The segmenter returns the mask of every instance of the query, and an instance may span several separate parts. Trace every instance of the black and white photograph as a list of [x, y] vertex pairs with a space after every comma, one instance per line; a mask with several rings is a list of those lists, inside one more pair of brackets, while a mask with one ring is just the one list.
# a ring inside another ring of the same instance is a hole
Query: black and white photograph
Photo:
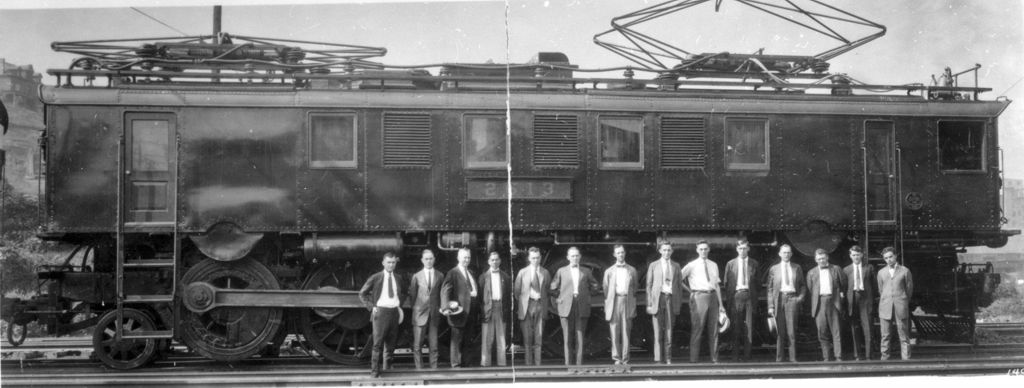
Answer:
[[1018, 0], [183, 0], [4, 0], [0, 9], [0, 387], [79, 386], [226, 387], [442, 385], [592, 386], [710, 384], [730, 386], [1015, 385], [1024, 380], [1024, 3]]

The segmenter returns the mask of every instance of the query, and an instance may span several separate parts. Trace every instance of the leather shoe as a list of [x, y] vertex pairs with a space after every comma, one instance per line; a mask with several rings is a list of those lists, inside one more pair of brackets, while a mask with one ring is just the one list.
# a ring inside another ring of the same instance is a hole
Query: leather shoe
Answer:
[[371, 371], [370, 376], [372, 378], [379, 378], [380, 376], [380, 372], [378, 371]]

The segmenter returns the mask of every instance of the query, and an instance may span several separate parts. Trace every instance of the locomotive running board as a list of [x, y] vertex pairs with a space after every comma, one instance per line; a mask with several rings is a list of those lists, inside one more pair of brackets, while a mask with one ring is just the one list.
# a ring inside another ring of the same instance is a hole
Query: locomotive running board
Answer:
[[246, 290], [217, 288], [205, 282], [194, 282], [183, 287], [182, 298], [183, 303], [188, 310], [197, 313], [203, 313], [219, 307], [269, 307], [338, 308], [364, 308], [356, 291], [285, 290]]

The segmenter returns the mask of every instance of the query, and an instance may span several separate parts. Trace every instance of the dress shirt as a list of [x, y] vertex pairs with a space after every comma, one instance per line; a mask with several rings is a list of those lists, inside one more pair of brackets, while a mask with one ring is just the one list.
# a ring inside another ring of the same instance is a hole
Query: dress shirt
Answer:
[[502, 300], [501, 280], [500, 276], [500, 272], [496, 270], [490, 270], [491, 294], [491, 300]]
[[861, 265], [855, 263], [854, 266], [854, 291], [863, 291], [862, 277], [861, 270]]
[[742, 290], [746, 290], [749, 288], [747, 282], [747, 258], [741, 258], [739, 261], [737, 281], [737, 291]]
[[433, 285], [432, 279], [433, 268], [425, 268], [424, 271], [426, 272], [427, 280], [426, 287], [427, 285], [428, 289]]
[[826, 296], [831, 295], [832, 288], [831, 281], [830, 272], [828, 268], [819, 268], [819, 279], [820, 277], [819, 286], [819, 296]]
[[[383, 287], [386, 289], [381, 291], [381, 295], [376, 304], [377, 307], [388, 308], [394, 308], [399, 307], [400, 303], [398, 298], [397, 283], [394, 278], [393, 272], [384, 271]], [[391, 291], [391, 297], [388, 296], [389, 293], [387, 289], [390, 285]]]
[[580, 275], [580, 270], [578, 266], [570, 266], [570, 271], [573, 282], [574, 288], [574, 295], [578, 295], [579, 291]]
[[662, 270], [664, 281], [662, 287], [662, 293], [668, 294], [672, 294], [672, 284], [673, 274], [671, 270], [668, 259], [661, 259]]
[[617, 263], [615, 270], [615, 292], [619, 295], [623, 295], [628, 293], [628, 273], [626, 269], [625, 265], [618, 265]]
[[541, 297], [539, 290], [541, 286], [541, 278], [539, 274], [539, 269], [535, 266], [530, 266], [530, 270], [532, 274], [530, 279], [531, 285], [529, 299], [539, 300]]
[[717, 265], [712, 265], [709, 259], [697, 259], [688, 264], [687, 267], [691, 267], [687, 281], [692, 291], [714, 291], [718, 278], [718, 272]]
[[471, 286], [470, 291], [470, 297], [477, 297], [477, 286], [473, 277], [469, 275], [468, 269], [464, 267], [460, 267], [460, 270], [462, 273], [468, 280]]
[[896, 267], [895, 265], [887, 268], [890, 276], [890, 279], [894, 277]]
[[793, 284], [793, 280], [792, 275], [790, 270], [790, 266], [788, 262], [781, 262], [782, 270], [782, 285], [780, 289], [781, 292], [787, 292], [791, 293], [796, 291]]

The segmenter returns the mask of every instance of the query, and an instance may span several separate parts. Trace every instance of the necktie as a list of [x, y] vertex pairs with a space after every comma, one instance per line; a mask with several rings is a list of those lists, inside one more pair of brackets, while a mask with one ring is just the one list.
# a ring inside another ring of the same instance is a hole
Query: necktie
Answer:
[[672, 274], [669, 270], [668, 260], [663, 260], [662, 265], [664, 281], [665, 285], [670, 286], [672, 281]]
[[392, 274], [389, 272], [387, 273], [388, 281], [388, 286], [387, 284], [388, 292], [388, 296], [389, 298], [393, 298], [395, 297], [395, 293], [393, 288], [394, 286]]
[[707, 259], [703, 259], [704, 272], [705, 274], [707, 283], [710, 288], [711, 286], [708, 265], [708, 261]]
[[789, 287], [790, 287], [790, 282], [789, 265], [786, 263], [782, 263], [783, 271], [783, 282], [784, 286]]
[[855, 290], [862, 290], [862, 283], [861, 285], [862, 280], [861, 269], [859, 265], [857, 265], [853, 268], [855, 268]]
[[539, 284], [540, 280], [539, 279], [538, 270], [534, 270], [533, 273], [531, 284], [531, 290], [535, 292], [539, 293]]
[[475, 282], [472, 277], [471, 275], [466, 268], [462, 268], [464, 276], [466, 276], [467, 279], [470, 284], [471, 288], [470, 290], [472, 294], [476, 294], [476, 287]]
[[739, 272], [738, 277], [740, 286], [746, 286], [745, 268], [746, 266], [746, 259], [741, 259], [739, 268]]

